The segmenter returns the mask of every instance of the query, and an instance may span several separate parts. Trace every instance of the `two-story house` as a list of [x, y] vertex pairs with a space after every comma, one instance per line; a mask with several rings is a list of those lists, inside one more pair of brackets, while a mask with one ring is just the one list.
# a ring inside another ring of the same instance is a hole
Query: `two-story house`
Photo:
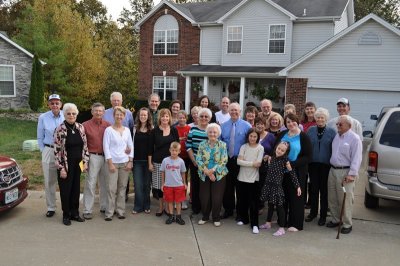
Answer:
[[[163, 0], [135, 25], [140, 31], [139, 95], [144, 98], [152, 92], [158, 92], [163, 100], [179, 98], [185, 102], [185, 109], [189, 110], [190, 104], [199, 94], [194, 89], [201, 87], [201, 94], [207, 94], [215, 104], [224, 96], [239, 102], [242, 107], [249, 101], [259, 102], [251, 93], [255, 87], [267, 87], [274, 86], [279, 88], [280, 96], [274, 104], [274, 108], [281, 108], [284, 103], [293, 103], [301, 110], [306, 101], [315, 101], [316, 105], [328, 108], [331, 112], [332, 116], [336, 116], [336, 100], [341, 97], [348, 97], [353, 104], [368, 90], [371, 94], [378, 85], [371, 85], [371, 71], [381, 71], [382, 75], [378, 74], [390, 88], [379, 88], [372, 98], [380, 97], [386, 104], [392, 104], [400, 89], [392, 87], [394, 82], [399, 81], [400, 69], [393, 60], [397, 59], [400, 53], [394, 54], [390, 64], [386, 64], [386, 59], [379, 59], [383, 50], [388, 49], [392, 52], [399, 48], [398, 30], [374, 15], [372, 15], [354, 24], [354, 0], [220, 0], [198, 3], [177, 4], [169, 1]], [[365, 103], [361, 102], [357, 108], [353, 108], [352, 114], [366, 124], [370, 113], [378, 112], [380, 105], [373, 110], [365, 107]], [[379, 90], [394, 93], [382, 95]], [[386, 36], [390, 42], [382, 41]], [[374, 52], [374, 56], [367, 56]]]

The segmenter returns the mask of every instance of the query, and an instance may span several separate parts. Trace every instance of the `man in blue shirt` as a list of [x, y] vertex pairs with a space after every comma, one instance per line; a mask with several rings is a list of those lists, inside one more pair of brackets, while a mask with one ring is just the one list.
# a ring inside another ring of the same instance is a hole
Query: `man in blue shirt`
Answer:
[[[113, 125], [114, 123], [114, 114], [113, 114], [115, 106], [122, 106], [122, 102], [123, 102], [122, 98], [122, 94], [119, 92], [114, 92], [110, 95], [110, 99], [112, 107], [106, 110], [104, 114], [103, 119]], [[134, 125], [133, 116], [131, 111], [127, 109], [124, 110], [126, 110], [126, 114], [123, 123], [122, 121], [123, 126], [127, 127], [128, 128], [132, 131], [133, 125]]]
[[62, 104], [59, 94], [51, 94], [48, 99], [48, 105], [51, 110], [40, 115], [39, 117], [37, 129], [37, 136], [39, 148], [42, 153], [42, 166], [44, 178], [47, 210], [46, 216], [51, 217], [55, 214], [56, 206], [56, 198], [57, 170], [55, 163], [54, 146], [54, 139], [53, 134], [55, 130], [64, 120], [64, 116], [61, 110]]
[[[235, 102], [229, 105], [229, 113], [231, 118], [221, 125], [221, 140], [225, 142], [227, 147], [228, 155], [228, 160], [227, 167], [229, 171], [226, 177], [226, 184], [223, 201], [223, 206], [225, 211], [222, 218], [227, 218], [233, 215], [233, 211], [235, 208], [235, 185], [237, 181], [237, 177], [239, 173], [239, 167], [237, 164], [237, 158], [241, 147], [246, 141], [246, 135], [250, 128], [251, 130], [251, 125], [246, 121], [240, 118], [240, 114], [241, 110], [239, 104]], [[237, 217], [238, 220], [241, 217]]]

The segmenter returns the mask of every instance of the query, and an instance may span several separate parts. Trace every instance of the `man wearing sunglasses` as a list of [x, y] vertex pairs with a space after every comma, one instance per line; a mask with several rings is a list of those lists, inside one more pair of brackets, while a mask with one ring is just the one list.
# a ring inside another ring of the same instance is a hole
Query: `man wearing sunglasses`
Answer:
[[47, 210], [46, 217], [50, 217], [54, 216], [56, 208], [56, 197], [57, 171], [55, 163], [54, 148], [54, 140], [53, 135], [54, 131], [64, 120], [64, 116], [61, 110], [62, 104], [60, 96], [57, 94], [53, 94], [49, 96], [48, 101], [49, 111], [40, 115], [38, 120], [37, 133], [38, 144], [39, 148], [42, 153], [42, 167], [44, 178], [46, 200]]
[[332, 154], [330, 160], [331, 167], [328, 178], [328, 203], [330, 210], [332, 219], [327, 225], [327, 227], [332, 228], [339, 226], [342, 201], [343, 201], [344, 193], [343, 187], [346, 192], [346, 197], [344, 205], [343, 218], [343, 226], [341, 229], [341, 234], [349, 234], [352, 230], [352, 210], [354, 198], [354, 194], [355, 182], [357, 178], [362, 159], [362, 143], [358, 135], [352, 131], [352, 118], [346, 115], [340, 115], [336, 123], [337, 133], [332, 143]]

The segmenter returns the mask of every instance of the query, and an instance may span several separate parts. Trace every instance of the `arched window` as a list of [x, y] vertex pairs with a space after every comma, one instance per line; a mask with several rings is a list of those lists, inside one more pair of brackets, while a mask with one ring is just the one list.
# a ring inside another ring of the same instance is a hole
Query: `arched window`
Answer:
[[174, 55], [178, 54], [179, 29], [178, 21], [171, 15], [163, 15], [157, 20], [154, 26], [154, 48], [153, 53], [156, 55]]

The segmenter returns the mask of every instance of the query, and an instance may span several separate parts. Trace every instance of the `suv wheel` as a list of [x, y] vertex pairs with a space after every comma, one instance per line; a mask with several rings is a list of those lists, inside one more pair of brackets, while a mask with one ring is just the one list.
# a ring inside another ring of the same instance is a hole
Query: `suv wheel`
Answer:
[[373, 209], [377, 208], [379, 205], [379, 198], [372, 196], [365, 190], [365, 195], [364, 204], [366, 208]]

